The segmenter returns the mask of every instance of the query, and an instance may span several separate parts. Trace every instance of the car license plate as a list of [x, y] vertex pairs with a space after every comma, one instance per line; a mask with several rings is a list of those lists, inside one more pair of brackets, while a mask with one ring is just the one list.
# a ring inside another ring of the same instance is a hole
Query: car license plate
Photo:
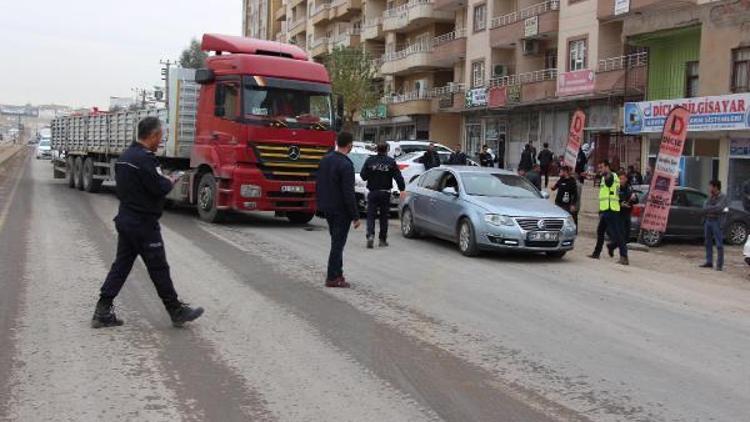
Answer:
[[305, 191], [304, 186], [282, 186], [281, 188], [281, 192], [284, 193], [305, 193]]
[[557, 241], [559, 237], [559, 232], [541, 231], [536, 231], [534, 232], [529, 232], [526, 238], [530, 241]]

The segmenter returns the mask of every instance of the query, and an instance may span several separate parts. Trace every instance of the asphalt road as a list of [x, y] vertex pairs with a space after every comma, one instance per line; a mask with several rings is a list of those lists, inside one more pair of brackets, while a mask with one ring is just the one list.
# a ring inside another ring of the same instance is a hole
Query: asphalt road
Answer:
[[352, 233], [346, 255], [346, 273], [354, 290], [327, 290], [321, 286], [328, 243], [325, 224], [318, 220], [303, 228], [266, 215], [238, 216], [223, 226], [200, 223], [188, 209], [166, 213], [162, 225], [174, 279], [183, 300], [206, 307], [206, 315], [187, 329], [173, 329], [140, 262], [117, 302], [123, 328], [91, 330], [89, 324], [99, 286], [114, 255], [113, 218], [118, 203], [112, 193], [88, 194], [69, 189], [63, 181], [52, 180], [50, 165], [17, 155], [0, 169], [0, 420], [25, 421], [51, 420], [362, 421], [537, 421], [560, 420], [630, 421], [745, 421], [750, 413], [750, 289], [745, 285], [704, 272], [685, 270], [683, 261], [666, 261], [660, 265], [621, 267], [606, 260], [588, 261], [582, 247], [559, 262], [540, 257], [490, 255], [475, 259], [463, 258], [450, 243], [427, 239], [405, 240], [394, 229], [390, 248], [365, 249], [362, 230]]

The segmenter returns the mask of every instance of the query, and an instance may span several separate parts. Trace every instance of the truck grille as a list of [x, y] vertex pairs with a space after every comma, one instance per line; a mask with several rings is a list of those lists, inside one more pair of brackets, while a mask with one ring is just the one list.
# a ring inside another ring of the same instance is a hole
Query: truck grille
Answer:
[[[516, 221], [521, 228], [525, 231], [558, 231], [562, 230], [564, 224], [564, 220], [560, 219], [549, 219], [527, 218], [517, 218]], [[541, 219], [543, 222], [541, 228], [539, 223]]]
[[258, 160], [258, 165], [266, 178], [272, 180], [307, 181], [314, 180], [321, 159], [330, 149], [324, 146], [311, 146], [276, 144], [262, 144], [254, 146], [255, 153]]

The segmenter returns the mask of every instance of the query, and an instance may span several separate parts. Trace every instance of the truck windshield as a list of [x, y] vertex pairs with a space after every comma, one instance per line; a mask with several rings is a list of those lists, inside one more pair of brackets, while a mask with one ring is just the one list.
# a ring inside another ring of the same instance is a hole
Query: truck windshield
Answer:
[[331, 128], [332, 112], [330, 89], [328, 85], [270, 78], [251, 77], [246, 79], [244, 91], [244, 111], [245, 119], [251, 121], [255, 120], [288, 127], [310, 127], [322, 130], [327, 130]]

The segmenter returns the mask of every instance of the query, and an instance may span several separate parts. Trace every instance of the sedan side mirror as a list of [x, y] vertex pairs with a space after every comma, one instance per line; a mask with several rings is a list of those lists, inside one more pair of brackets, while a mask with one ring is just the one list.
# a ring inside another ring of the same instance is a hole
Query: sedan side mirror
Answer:
[[542, 191], [541, 194], [542, 198], [547, 199], [551, 198], [550, 197], [550, 194], [546, 191]]
[[445, 187], [444, 189], [443, 187], [442, 193], [447, 195], [458, 196], [458, 193], [454, 187]]

